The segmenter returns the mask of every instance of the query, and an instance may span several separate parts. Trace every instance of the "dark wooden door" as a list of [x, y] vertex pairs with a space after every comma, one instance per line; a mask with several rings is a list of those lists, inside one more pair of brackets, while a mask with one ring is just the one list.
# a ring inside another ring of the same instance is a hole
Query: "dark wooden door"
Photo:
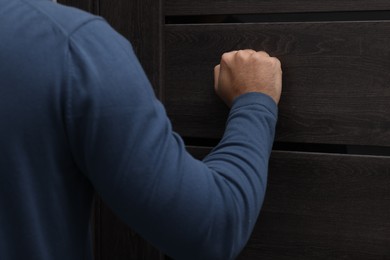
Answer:
[[[62, 0], [63, 3], [75, 6], [105, 17], [110, 24], [131, 41], [153, 85], [157, 95], [164, 103], [176, 131], [183, 136], [190, 152], [200, 160], [218, 142], [222, 135], [228, 110], [213, 92], [212, 70], [223, 52], [243, 48], [265, 50], [282, 61], [284, 87], [279, 108], [279, 119], [274, 147], [270, 162], [269, 182], [263, 208], [251, 238], [238, 259], [390, 259], [390, 0], [342, 0], [293, 0], [261, 1], [255, 0]], [[101, 200], [97, 199], [94, 212], [95, 250], [96, 259], [169, 259], [140, 238], [113, 215]]]

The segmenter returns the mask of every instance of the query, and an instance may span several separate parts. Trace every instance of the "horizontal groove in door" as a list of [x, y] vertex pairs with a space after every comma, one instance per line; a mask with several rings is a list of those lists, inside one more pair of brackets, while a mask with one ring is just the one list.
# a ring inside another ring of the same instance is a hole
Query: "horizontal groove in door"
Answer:
[[[324, 144], [293, 143], [287, 143], [275, 142], [273, 145], [273, 150], [280, 152], [284, 151], [297, 152], [321, 153], [326, 154], [352, 155], [371, 156], [386, 156], [390, 158], [390, 147], [370, 146], [348, 145]], [[189, 138], [184, 138], [184, 142], [190, 151], [197, 150], [198, 159], [201, 155], [205, 156], [207, 152], [211, 151], [212, 147], [214, 147], [219, 144], [219, 139], [211, 139]], [[198, 154], [198, 151], [205, 151], [204, 153]]]
[[197, 15], [220, 14], [236, 14], [269, 13], [307, 12], [318, 12], [341, 11], [365, 11], [390, 10], [390, 4], [388, 0], [357, 0], [353, 1], [347, 0], [279, 0], [272, 1], [256, 0], [199, 0], [195, 1], [189, 0], [165, 0], [165, 15]]
[[249, 48], [266, 51], [280, 59], [283, 66], [283, 92], [279, 108], [279, 120], [277, 128], [276, 142], [312, 143], [352, 145], [390, 146], [390, 22], [317, 22], [319, 23], [235, 24], [205, 25], [165, 25], [165, 105], [175, 128], [182, 136], [213, 139], [222, 137], [228, 113], [228, 109], [215, 94], [213, 88], [213, 67], [220, 62], [221, 55], [226, 51]]
[[261, 14], [216, 15], [201, 15], [179, 16], [165, 16], [165, 24], [199, 24], [222, 23], [253, 23], [276, 22], [310, 22], [333, 21], [381, 21], [390, 20], [390, 11], [366, 11], [362, 12], [331, 12], [309, 13], [283, 13]]

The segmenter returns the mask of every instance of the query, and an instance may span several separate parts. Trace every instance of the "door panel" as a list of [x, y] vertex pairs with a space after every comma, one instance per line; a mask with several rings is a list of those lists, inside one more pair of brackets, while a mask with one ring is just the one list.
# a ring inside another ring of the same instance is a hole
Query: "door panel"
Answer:
[[390, 92], [390, 22], [332, 22], [330, 23], [286, 23], [187, 25], [165, 25], [165, 33], [166, 69], [165, 74], [166, 82], [164, 91], [167, 110], [175, 129], [182, 135], [187, 137], [220, 138], [223, 133], [228, 110], [216, 96], [213, 89], [213, 67], [219, 63], [222, 52], [239, 49], [252, 48], [256, 50], [265, 50], [282, 61], [283, 69], [283, 91], [279, 109], [279, 118], [276, 140], [282, 142], [370, 145], [390, 146], [390, 108], [389, 104]]
[[[367, 259], [386, 259], [390, 257], [390, 188], [390, 157], [346, 155], [335, 154], [290, 152], [274, 151], [270, 160], [268, 185], [265, 200], [256, 226], [246, 247], [238, 259]], [[189, 147], [189, 151], [197, 158], [202, 158], [209, 152], [210, 148]]]
[[[389, 157], [364, 155], [374, 151], [389, 155], [390, 135], [390, 82], [390, 25], [389, 18], [390, 4], [388, 0], [356, 1], [282, 0], [273, 1], [241, 0], [165, 0], [58, 0], [64, 4], [72, 5], [102, 16], [117, 30], [130, 40], [159, 98], [164, 102], [175, 129], [193, 146], [187, 148], [197, 158], [202, 159], [223, 134], [228, 110], [215, 94], [213, 88], [213, 70], [223, 52], [243, 48], [263, 49], [282, 60], [284, 74], [284, 88], [280, 105], [275, 148], [290, 150], [303, 150], [307, 152], [273, 151], [270, 162], [268, 187], [262, 210], [251, 238], [238, 259], [390, 259], [390, 178]], [[101, 200], [96, 200], [94, 212], [95, 259], [161, 259], [170, 259], [137, 235], [117, 218]], [[318, 149], [333, 152], [354, 152], [362, 155], [319, 153], [308, 152]]]

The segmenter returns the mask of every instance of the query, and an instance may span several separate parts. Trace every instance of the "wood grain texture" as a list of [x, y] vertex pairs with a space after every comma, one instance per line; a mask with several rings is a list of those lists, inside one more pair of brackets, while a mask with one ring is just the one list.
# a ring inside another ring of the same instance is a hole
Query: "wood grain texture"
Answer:
[[159, 94], [162, 78], [162, 30], [163, 17], [161, 0], [133, 0], [129, 1], [125, 0], [100, 0], [99, 8], [100, 10], [100, 15], [104, 17], [115, 29], [123, 35], [131, 42], [136, 53], [143, 67], [157, 94]]
[[390, 22], [328, 22], [326, 23], [285, 23], [202, 25], [165, 25], [166, 82], [165, 86], [166, 108], [175, 128], [181, 135], [189, 137], [218, 138], [222, 137], [228, 110], [216, 96], [213, 89], [213, 67], [220, 62], [221, 55], [227, 51], [249, 48], [266, 51], [282, 60], [283, 74], [283, 90], [280, 106], [276, 140], [284, 142], [367, 145], [390, 146]]
[[[274, 152], [270, 162], [269, 185], [263, 209], [250, 243], [239, 259], [276, 259], [311, 259], [390, 259], [390, 239], [388, 235], [390, 231], [390, 182], [389, 157], [373, 157], [297, 153], [285, 152]], [[259, 258], [259, 252], [264, 256]]]
[[165, 0], [165, 7], [166, 15], [198, 15], [221, 14], [232, 14], [275, 13], [298, 12], [318, 12], [341, 11], [354, 11], [377, 10], [390, 10], [390, 2], [386, 0], [373, 0], [369, 1], [363, 0], [357, 0], [353, 1], [349, 0], [278, 0], [271, 1], [259, 0], [199, 0], [195, 1], [191, 0]]
[[[268, 186], [265, 200], [257, 223], [251, 238], [238, 259], [245, 260], [268, 259], [390, 259], [390, 253], [390, 185], [390, 157], [341, 155], [337, 154], [287, 152], [273, 151], [270, 161]], [[202, 158], [209, 152], [211, 148], [202, 148], [190, 147], [189, 151], [197, 158]]]

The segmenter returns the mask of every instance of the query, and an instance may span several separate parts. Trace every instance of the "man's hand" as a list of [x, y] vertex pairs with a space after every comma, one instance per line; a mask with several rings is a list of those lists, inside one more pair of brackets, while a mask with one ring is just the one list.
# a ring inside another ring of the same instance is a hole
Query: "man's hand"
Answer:
[[265, 52], [257, 52], [253, 50], [240, 50], [222, 54], [221, 63], [214, 68], [215, 88], [216, 93], [223, 99], [226, 104], [230, 107], [234, 99], [243, 94], [251, 92], [259, 92], [270, 96], [278, 104], [280, 98], [282, 86], [282, 76], [281, 63], [277, 58], [271, 57]]

